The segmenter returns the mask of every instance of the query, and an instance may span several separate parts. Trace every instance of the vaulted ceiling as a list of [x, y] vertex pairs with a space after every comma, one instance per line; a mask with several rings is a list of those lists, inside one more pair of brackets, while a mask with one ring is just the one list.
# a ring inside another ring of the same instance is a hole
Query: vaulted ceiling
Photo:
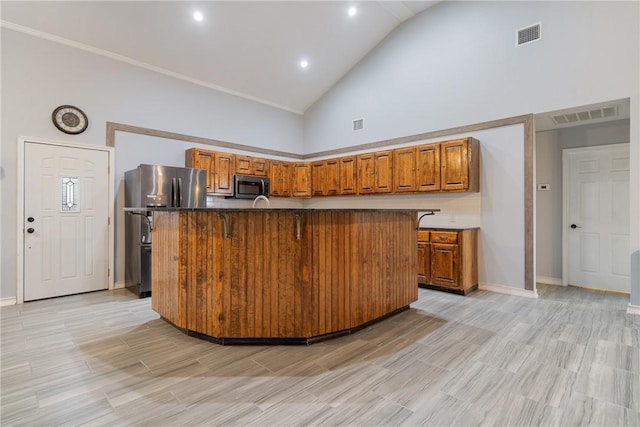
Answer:
[[[205, 86], [241, 96], [297, 113], [303, 113], [401, 23], [439, 1], [430, 1], [154, 1], [3, 1], [1, 6], [2, 25], [7, 28], [50, 39], [155, 70]], [[197, 10], [203, 15], [199, 23], [193, 16]], [[356, 7], [356, 15], [350, 16], [348, 12], [351, 7]], [[299, 66], [302, 60], [309, 62], [306, 68]]]

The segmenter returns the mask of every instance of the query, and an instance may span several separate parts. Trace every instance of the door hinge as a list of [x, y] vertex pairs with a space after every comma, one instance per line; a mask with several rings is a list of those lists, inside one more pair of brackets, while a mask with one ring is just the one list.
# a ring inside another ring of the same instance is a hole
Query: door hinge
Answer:
[[108, 268], [108, 277], [110, 277], [110, 268]]
[[111, 223], [111, 219], [112, 218], [108, 217], [108, 225], [112, 224]]

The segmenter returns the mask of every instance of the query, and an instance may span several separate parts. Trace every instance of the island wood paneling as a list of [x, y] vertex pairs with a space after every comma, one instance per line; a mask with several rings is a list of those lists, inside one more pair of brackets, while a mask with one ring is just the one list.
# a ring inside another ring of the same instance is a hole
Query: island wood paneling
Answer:
[[319, 335], [351, 328], [351, 295], [349, 290], [352, 285], [352, 274], [353, 258], [351, 252], [352, 213], [344, 212], [327, 211], [304, 214], [307, 237], [305, 267], [310, 273], [307, 297], [309, 332], [311, 336]]
[[[354, 240], [358, 243], [352, 247], [355, 249], [357, 279], [351, 289], [351, 299], [354, 303], [352, 318], [352, 327], [368, 322], [407, 305], [417, 299], [417, 286], [404, 285], [411, 282], [415, 283], [417, 272], [417, 235], [415, 231], [415, 218], [411, 214], [392, 212], [360, 212], [356, 223]], [[414, 249], [407, 252], [408, 246]]]
[[[154, 229], [154, 268], [153, 308], [171, 323], [191, 331], [218, 338], [307, 338], [356, 327], [407, 306], [418, 298], [415, 280], [417, 269], [415, 218], [414, 213], [337, 211], [297, 212], [271, 211], [242, 211], [228, 212], [230, 235], [225, 239], [223, 220], [218, 211], [193, 211], [155, 212], [157, 219]], [[300, 218], [300, 239], [296, 235], [296, 216]]]
[[152, 309], [160, 314], [170, 322], [179, 327], [187, 328], [187, 309], [186, 270], [181, 265], [187, 254], [181, 251], [186, 246], [182, 245], [181, 228], [181, 219], [186, 218], [175, 212], [156, 212], [153, 217], [154, 225], [152, 260]]

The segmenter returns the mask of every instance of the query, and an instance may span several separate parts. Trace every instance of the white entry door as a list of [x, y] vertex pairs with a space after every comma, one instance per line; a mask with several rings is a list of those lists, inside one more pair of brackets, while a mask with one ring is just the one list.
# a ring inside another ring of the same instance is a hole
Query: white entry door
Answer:
[[42, 143], [25, 142], [24, 174], [24, 300], [28, 301], [97, 290], [107, 289], [109, 284], [109, 151], [79, 148]]
[[565, 201], [564, 235], [567, 241], [565, 255], [568, 265], [565, 270], [568, 274], [563, 281], [569, 284], [625, 292], [630, 292], [630, 270], [629, 179], [630, 167], [629, 144], [617, 144], [612, 145], [563, 150]]

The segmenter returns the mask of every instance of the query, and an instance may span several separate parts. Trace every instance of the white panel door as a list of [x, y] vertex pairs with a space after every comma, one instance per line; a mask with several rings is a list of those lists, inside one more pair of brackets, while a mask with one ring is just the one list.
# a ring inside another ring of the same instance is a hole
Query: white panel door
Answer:
[[568, 236], [568, 284], [626, 292], [630, 291], [629, 193], [629, 144], [616, 144], [614, 145], [565, 150], [563, 154], [566, 182], [566, 236]]
[[109, 152], [100, 150], [78, 148], [30, 142], [25, 142], [24, 209], [24, 300], [27, 301], [104, 289], [108, 289], [109, 247], [109, 189], [108, 182]]

